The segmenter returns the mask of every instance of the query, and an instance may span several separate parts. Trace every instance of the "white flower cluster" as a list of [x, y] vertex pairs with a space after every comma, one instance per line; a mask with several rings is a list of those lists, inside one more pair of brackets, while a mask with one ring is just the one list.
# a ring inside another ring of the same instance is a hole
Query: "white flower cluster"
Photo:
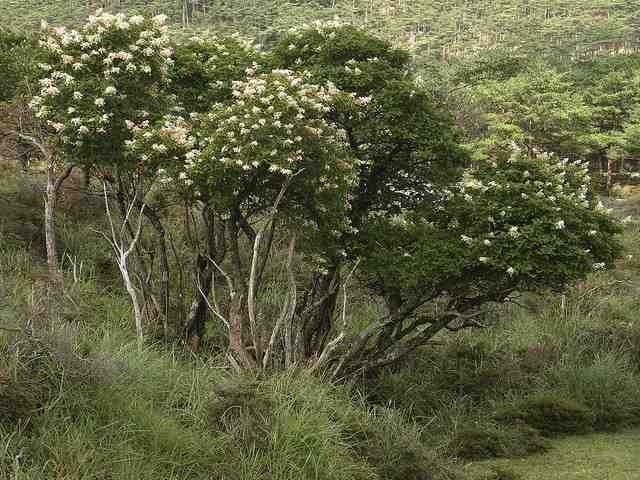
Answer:
[[[311, 23], [303, 23], [302, 25], [289, 29], [288, 33], [293, 37], [300, 37], [304, 34], [311, 32], [316, 33], [327, 39], [332, 40], [335, 36], [335, 30], [336, 30], [350, 24], [338, 20], [324, 21], [317, 20]], [[294, 43], [288, 46], [292, 50], [298, 47]], [[293, 48], [290, 46], [293, 45]]]
[[[478, 255], [477, 260], [481, 263], [504, 269], [507, 275], [512, 276], [517, 272], [512, 266], [503, 264], [498, 253], [503, 247], [502, 243], [518, 241], [525, 235], [530, 234], [533, 223], [547, 225], [548, 229], [559, 232], [576, 228], [572, 217], [561, 218], [574, 209], [588, 209], [604, 212], [605, 210], [588, 197], [590, 179], [587, 161], [558, 160], [549, 154], [538, 154], [536, 159], [529, 160], [516, 148], [511, 157], [505, 163], [493, 165], [491, 172], [484, 175], [474, 171], [467, 172], [447, 200], [456, 197], [465, 203], [478, 204], [488, 212], [485, 232], [474, 236], [462, 234], [459, 238]], [[600, 233], [595, 229], [586, 230], [587, 237], [596, 237]], [[533, 211], [537, 212], [535, 220], [530, 219]], [[593, 268], [598, 269], [605, 266], [596, 263]], [[459, 223], [451, 224], [450, 228], [458, 228]]]
[[33, 97], [30, 104], [38, 118], [46, 119], [48, 123], [60, 136], [61, 142], [81, 146], [89, 134], [106, 134], [114, 120], [122, 123], [137, 118], [121, 118], [126, 109], [127, 89], [124, 85], [151, 86], [164, 81], [168, 68], [172, 65], [170, 41], [164, 15], [148, 20], [140, 16], [114, 15], [98, 10], [79, 31], [62, 28], [50, 28], [44, 23], [45, 35], [40, 44], [49, 52], [50, 63], [40, 65], [46, 76], [40, 80], [40, 93]]
[[[245, 81], [238, 81], [233, 84], [234, 103], [230, 105], [219, 105], [207, 116], [211, 130], [206, 140], [206, 155], [200, 156], [198, 161], [217, 162], [227, 167], [245, 170], [251, 170], [266, 165], [270, 172], [291, 176], [306, 157], [309, 146], [316, 152], [333, 148], [342, 149], [346, 146], [344, 132], [325, 120], [324, 115], [331, 110], [331, 102], [335, 93], [326, 88], [306, 83], [304, 76], [287, 70], [278, 70], [268, 74], [249, 78]], [[330, 178], [336, 174], [327, 166], [327, 172], [320, 179], [326, 189], [335, 188]], [[343, 169], [350, 170], [351, 164], [344, 161]]]
[[181, 116], [166, 115], [159, 127], [150, 127], [149, 122], [145, 120], [137, 124], [128, 120], [127, 127], [134, 133], [134, 139], [124, 142], [132, 155], [139, 161], [146, 163], [150, 162], [156, 167], [162, 166], [157, 171], [161, 183], [166, 184], [173, 182], [178, 178], [189, 187], [193, 182], [188, 176], [187, 171], [193, 168], [196, 159], [200, 152], [194, 148], [197, 140], [191, 134], [192, 128], [191, 124]]

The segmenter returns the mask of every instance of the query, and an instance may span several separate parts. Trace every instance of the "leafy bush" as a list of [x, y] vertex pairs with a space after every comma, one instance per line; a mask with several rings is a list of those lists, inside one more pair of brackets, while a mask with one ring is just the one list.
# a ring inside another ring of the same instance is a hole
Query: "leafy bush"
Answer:
[[454, 456], [466, 459], [479, 459], [505, 457], [520, 457], [548, 450], [548, 444], [536, 429], [524, 425], [512, 427], [503, 427], [492, 425], [478, 425], [460, 429], [456, 431], [448, 445], [448, 452]]
[[605, 353], [598, 356], [592, 364], [580, 367], [560, 368], [552, 372], [553, 380], [565, 394], [567, 398], [571, 398], [587, 407], [590, 411], [594, 429], [600, 430], [611, 430], [640, 423], [640, 386], [638, 382], [638, 375], [632, 371], [627, 360], [615, 353]]
[[543, 434], [550, 436], [567, 433], [585, 433], [592, 429], [593, 421], [593, 413], [587, 406], [577, 401], [565, 398], [555, 394], [537, 394], [519, 402], [497, 414], [497, 420], [512, 423], [522, 422], [538, 430]]
[[[423, 443], [420, 430], [411, 425], [397, 412], [382, 408], [371, 408], [350, 397], [346, 391], [322, 385], [315, 379], [305, 376], [288, 375], [261, 380], [245, 376], [228, 380], [218, 387], [209, 407], [209, 416], [212, 426], [232, 435], [231, 441], [244, 449], [249, 445], [263, 463], [269, 458], [272, 464], [278, 464], [284, 455], [295, 469], [309, 460], [309, 451], [315, 452], [310, 463], [319, 462], [323, 455], [333, 455], [343, 461], [342, 472], [350, 471], [354, 478], [376, 478], [388, 480], [454, 479], [457, 475], [443, 460], [433, 455]], [[329, 478], [340, 478], [339, 469], [332, 466], [324, 473]], [[320, 441], [322, 446], [312, 447]]]

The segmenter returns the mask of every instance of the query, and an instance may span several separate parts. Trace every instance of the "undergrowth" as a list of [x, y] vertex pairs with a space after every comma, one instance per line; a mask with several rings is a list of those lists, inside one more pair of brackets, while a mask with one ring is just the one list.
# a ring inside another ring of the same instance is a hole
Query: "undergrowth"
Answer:
[[[39, 235], [30, 225], [41, 225], [40, 193], [23, 187], [26, 180], [10, 174], [0, 182], [1, 191], [19, 191], [17, 207], [0, 222], [0, 368], [0, 480], [89, 479], [322, 479], [439, 480], [464, 478], [459, 462], [492, 457], [522, 457], [550, 449], [549, 437], [623, 428], [640, 423], [640, 322], [635, 319], [640, 304], [637, 282], [640, 275], [639, 225], [629, 224], [625, 236], [629, 256], [615, 272], [595, 274], [563, 295], [550, 293], [522, 298], [493, 312], [489, 328], [446, 335], [405, 361], [351, 387], [329, 385], [301, 371], [261, 378], [230, 372], [219, 351], [212, 348], [198, 358], [165, 343], [149, 343], [139, 351], [132, 333], [130, 307], [118, 283], [105, 246], [88, 240], [92, 215], [83, 216], [73, 211], [81, 199], [68, 198], [60, 217], [74, 219], [58, 232], [66, 256], [66, 289], [51, 317], [38, 317], [39, 297], [46, 276]], [[353, 305], [363, 322], [377, 312], [377, 306], [358, 301]], [[496, 469], [481, 478], [497, 480], [518, 478], [512, 472]], [[631, 198], [620, 210], [626, 214], [638, 202]], [[76, 279], [72, 273], [72, 263], [84, 265]]]

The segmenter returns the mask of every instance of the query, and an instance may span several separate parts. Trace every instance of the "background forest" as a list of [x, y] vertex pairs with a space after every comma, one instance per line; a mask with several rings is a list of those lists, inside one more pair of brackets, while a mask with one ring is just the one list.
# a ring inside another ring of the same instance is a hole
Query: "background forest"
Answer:
[[640, 324], [637, 319], [640, 275], [640, 156], [640, 3], [634, 0], [536, 1], [378, 1], [183, 0], [1, 1], [0, 6], [0, 473], [0, 479], [293, 479], [468, 480], [633, 478], [640, 467]]

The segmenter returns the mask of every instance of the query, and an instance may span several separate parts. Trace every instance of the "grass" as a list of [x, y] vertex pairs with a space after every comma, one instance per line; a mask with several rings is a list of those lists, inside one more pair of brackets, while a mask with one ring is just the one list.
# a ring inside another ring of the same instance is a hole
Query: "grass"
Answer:
[[[499, 480], [561, 478], [627, 479], [638, 467], [638, 430], [625, 430], [640, 423], [640, 323], [637, 319], [640, 270], [640, 229], [633, 223], [624, 234], [631, 258], [621, 261], [616, 271], [595, 274], [563, 295], [523, 296], [521, 304], [496, 309], [493, 328], [441, 336], [439, 345], [417, 352], [412, 358], [355, 387], [327, 385], [301, 371], [261, 378], [232, 374], [216, 349], [195, 358], [164, 343], [149, 343], [139, 352], [134, 338], [129, 304], [108, 261], [105, 245], [89, 241], [91, 217], [98, 218], [98, 205], [86, 215], [77, 212], [77, 198], [67, 198], [60, 211], [61, 248], [85, 266], [76, 283], [69, 274], [64, 300], [59, 306], [55, 322], [37, 323], [34, 339], [0, 329], [0, 480], [222, 479], [229, 480], [349, 479], [396, 480]], [[42, 214], [40, 194], [13, 172], [0, 176], [0, 191], [16, 192], [11, 209], [0, 206], [0, 325], [10, 328], [22, 327], [32, 316], [45, 271], [37, 230]], [[377, 306], [364, 298], [354, 301], [353, 315], [365, 320], [377, 314]], [[638, 210], [639, 198], [615, 203], [622, 216]]]
[[596, 434], [558, 439], [553, 442], [554, 448], [548, 453], [532, 456], [525, 459], [503, 459], [469, 464], [465, 470], [471, 474], [480, 478], [493, 467], [497, 467], [514, 472], [523, 480], [637, 480], [640, 469], [640, 430], [636, 429], [612, 434]]

